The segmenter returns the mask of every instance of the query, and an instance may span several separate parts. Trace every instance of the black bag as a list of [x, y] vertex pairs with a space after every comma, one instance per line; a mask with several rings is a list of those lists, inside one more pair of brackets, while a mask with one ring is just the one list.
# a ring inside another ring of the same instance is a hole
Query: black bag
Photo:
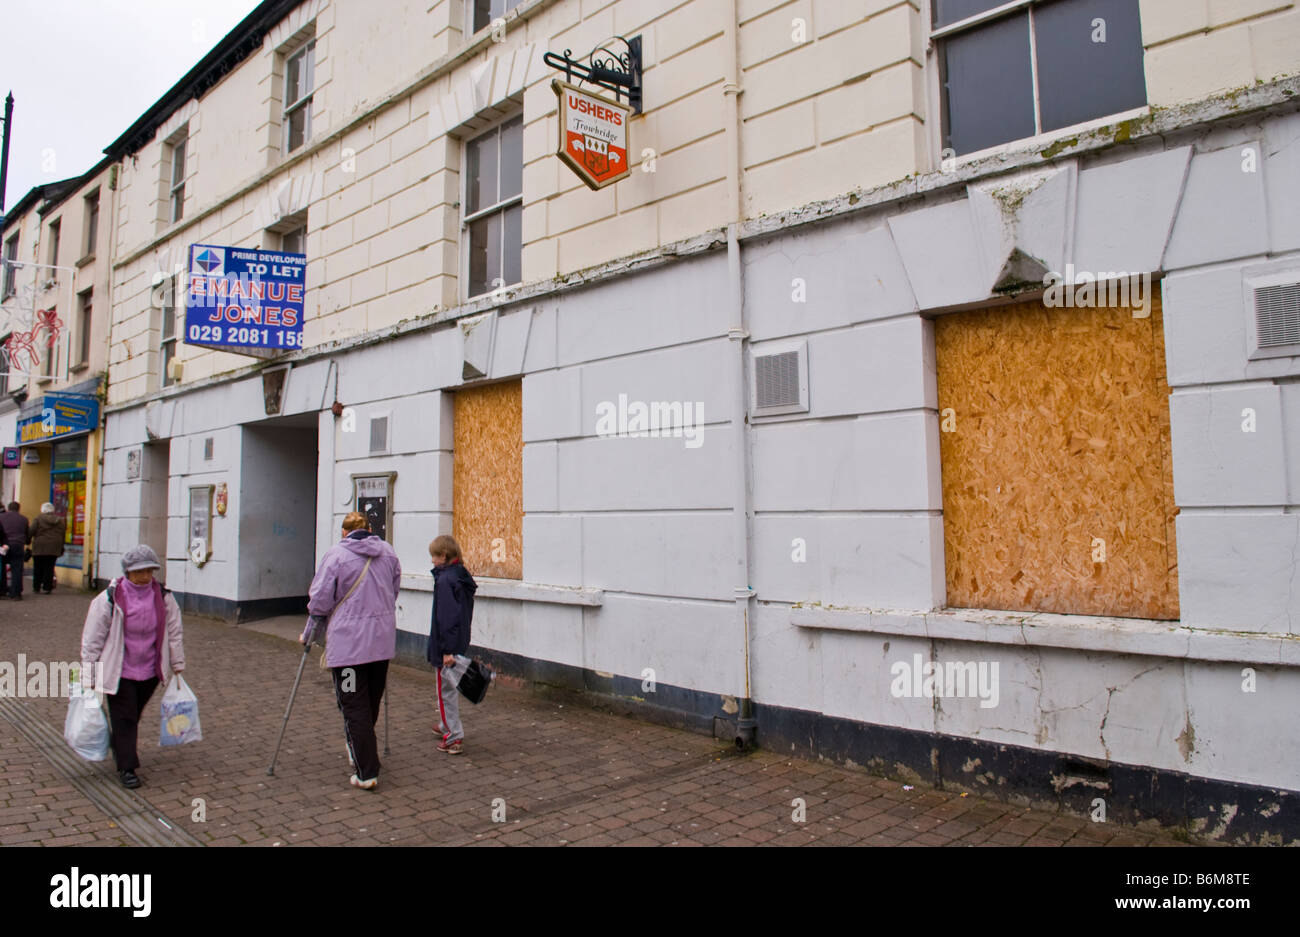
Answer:
[[478, 704], [483, 700], [494, 675], [492, 671], [478, 660], [473, 660], [461, 678], [457, 686], [458, 691], [473, 703]]

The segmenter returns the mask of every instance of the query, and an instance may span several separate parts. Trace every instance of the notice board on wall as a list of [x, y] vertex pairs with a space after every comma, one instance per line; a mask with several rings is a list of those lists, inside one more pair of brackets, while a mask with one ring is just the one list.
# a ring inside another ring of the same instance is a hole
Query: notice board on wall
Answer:
[[394, 501], [394, 489], [397, 472], [378, 474], [353, 476], [354, 494], [354, 509], [366, 516], [371, 532], [390, 543], [391, 539]]
[[212, 542], [211, 533], [214, 485], [201, 485], [189, 487], [189, 555], [192, 562], [201, 567], [212, 557]]

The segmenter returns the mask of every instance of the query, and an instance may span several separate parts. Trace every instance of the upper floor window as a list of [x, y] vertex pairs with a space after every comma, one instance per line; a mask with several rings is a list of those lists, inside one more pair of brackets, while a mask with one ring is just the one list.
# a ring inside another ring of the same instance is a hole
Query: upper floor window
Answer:
[[162, 306], [160, 348], [160, 387], [167, 387], [175, 382], [171, 366], [177, 352], [177, 309], [176, 305], [177, 277], [173, 276], [164, 286]]
[[281, 237], [281, 252], [305, 254], [306, 227], [305, 223], [283, 233]]
[[265, 231], [262, 240], [263, 249], [269, 251], [281, 251], [287, 253], [306, 254], [308, 213], [305, 209], [282, 217]]
[[185, 191], [187, 138], [188, 134], [188, 125], [184, 125], [173, 137], [169, 147], [169, 157], [167, 161], [169, 176], [169, 196], [170, 204], [168, 216], [169, 223], [175, 223], [183, 218]]
[[96, 250], [98, 231], [99, 205], [99, 191], [97, 190], [85, 198], [85, 230], [86, 234], [84, 256], [93, 256]]
[[932, 37], [938, 46], [942, 94], [944, 148], [963, 154], [1137, 108], [1146, 104], [1143, 52], [1137, 0], [932, 0], [933, 24]]
[[467, 298], [521, 282], [522, 224], [522, 116], [516, 116], [466, 144], [464, 213], [463, 228], [467, 235]]
[[2, 296], [7, 299], [16, 292], [16, 276], [19, 241], [19, 235], [15, 234], [5, 242], [3, 260], [3, 285]]
[[[57, 267], [60, 247], [61, 225], [61, 219], [56, 219], [50, 223], [49, 230], [49, 238], [48, 263], [51, 267]], [[55, 277], [55, 272], [51, 272], [51, 278]]]
[[507, 12], [520, 4], [523, 0], [471, 0], [472, 16], [471, 33], [476, 33], [487, 26], [495, 19], [503, 17]]
[[92, 310], [93, 290], [87, 289], [78, 295], [79, 310], [78, 315], [77, 357], [75, 361], [76, 366], [88, 365], [90, 356], [90, 345], [92, 326]]
[[285, 63], [285, 79], [283, 99], [284, 109], [282, 123], [284, 130], [284, 151], [289, 154], [311, 137], [311, 106], [314, 81], [315, 43], [313, 39], [287, 56]]

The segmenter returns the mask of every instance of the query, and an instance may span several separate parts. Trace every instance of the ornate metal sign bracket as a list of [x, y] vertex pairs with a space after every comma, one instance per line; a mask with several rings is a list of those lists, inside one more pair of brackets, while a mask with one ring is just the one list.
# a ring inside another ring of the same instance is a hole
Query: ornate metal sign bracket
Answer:
[[[544, 53], [544, 62], [551, 67], [564, 72], [570, 84], [576, 79], [581, 82], [592, 84], [613, 92], [617, 101], [621, 102], [624, 94], [633, 113], [639, 115], [642, 111], [643, 72], [642, 67], [642, 41], [639, 35], [630, 39], [616, 36], [598, 45], [583, 59], [572, 59], [571, 50], [566, 49], [562, 56], [549, 51]], [[616, 52], [620, 43], [626, 51]]]

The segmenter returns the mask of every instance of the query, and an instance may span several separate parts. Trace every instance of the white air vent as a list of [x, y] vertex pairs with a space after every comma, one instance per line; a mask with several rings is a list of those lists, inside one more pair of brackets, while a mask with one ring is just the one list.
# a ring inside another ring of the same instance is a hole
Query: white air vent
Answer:
[[800, 342], [794, 345], [772, 346], [753, 352], [753, 391], [751, 398], [753, 413], [756, 417], [808, 411], [807, 342]]
[[1275, 265], [1267, 265], [1247, 271], [1244, 279], [1248, 324], [1248, 354], [1251, 359], [1287, 356], [1300, 356], [1300, 271], [1292, 264], [1275, 274], [1250, 276], [1256, 270], [1263, 271]]
[[1255, 310], [1258, 347], [1262, 349], [1291, 345], [1300, 345], [1300, 282], [1283, 285], [1266, 287], [1255, 291]]
[[370, 420], [370, 442], [369, 453], [373, 455], [386, 454], [388, 450], [389, 419], [386, 415], [382, 417], [375, 417]]

